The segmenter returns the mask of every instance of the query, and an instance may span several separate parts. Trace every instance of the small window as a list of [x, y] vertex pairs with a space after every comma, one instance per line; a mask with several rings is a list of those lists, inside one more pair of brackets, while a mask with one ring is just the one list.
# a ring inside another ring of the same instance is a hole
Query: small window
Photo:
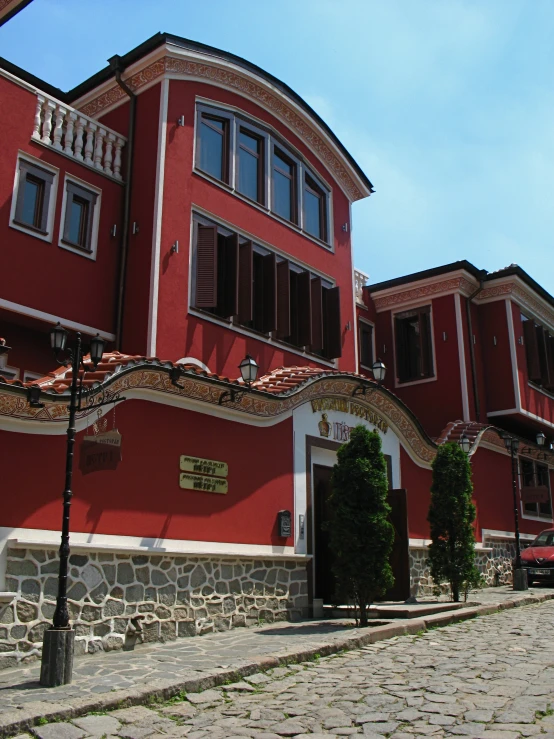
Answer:
[[250, 129], [240, 126], [238, 130], [237, 183], [237, 191], [254, 201], [264, 204], [264, 139], [254, 134]]
[[51, 201], [52, 189], [57, 174], [20, 157], [18, 164], [15, 198], [12, 208], [11, 225], [21, 230], [32, 232], [41, 238], [51, 240], [53, 210]]
[[324, 191], [308, 173], [304, 173], [304, 180], [303, 207], [303, 229], [311, 235], [323, 241], [327, 241], [327, 196]]
[[395, 318], [396, 348], [397, 373], [399, 382], [414, 381], [434, 376], [432, 354], [430, 312], [430, 305], [421, 308], [397, 314]]
[[296, 163], [275, 146], [273, 157], [272, 189], [273, 193], [273, 201], [272, 208], [273, 212], [285, 219], [297, 223], [296, 208]]
[[197, 165], [200, 170], [223, 182], [228, 183], [229, 179], [229, 143], [230, 121], [227, 117], [214, 115], [201, 111], [199, 115]]
[[65, 210], [63, 220], [63, 230], [62, 243], [79, 250], [92, 254], [93, 250], [93, 230], [95, 211], [98, 197], [98, 193], [88, 190], [72, 181], [66, 180]]
[[530, 515], [550, 519], [552, 518], [552, 509], [549, 478], [549, 472], [547, 466], [528, 459], [520, 458], [520, 464], [521, 496], [523, 504], [524, 512]]
[[554, 335], [530, 318], [521, 314], [522, 321], [528, 377], [529, 381], [544, 388], [549, 391], [554, 391]]
[[360, 320], [359, 325], [359, 340], [360, 362], [361, 365], [366, 368], [372, 368], [374, 362], [373, 355], [373, 326]]

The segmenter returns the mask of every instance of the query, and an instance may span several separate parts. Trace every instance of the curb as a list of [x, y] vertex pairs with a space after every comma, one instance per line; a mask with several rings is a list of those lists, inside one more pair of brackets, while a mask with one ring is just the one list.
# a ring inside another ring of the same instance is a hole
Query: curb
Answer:
[[0, 719], [0, 737], [7, 737], [29, 730], [42, 718], [50, 722], [68, 720], [88, 713], [138, 705], [155, 700], [167, 700], [181, 693], [193, 693], [219, 686], [229, 681], [236, 682], [244, 677], [282, 665], [312, 660], [320, 656], [328, 656], [344, 651], [356, 649], [398, 636], [414, 634], [513, 608], [542, 603], [554, 599], [554, 592], [541, 595], [528, 595], [492, 604], [469, 607], [421, 618], [406, 619], [396, 623], [389, 623], [372, 628], [368, 627], [365, 633], [331, 643], [323, 643], [308, 649], [277, 653], [271, 656], [255, 657], [250, 661], [229, 669], [214, 669], [210, 674], [177, 682], [169, 680], [152, 680], [148, 687], [127, 689], [99, 695], [97, 699], [90, 697], [72, 700], [71, 705], [40, 701], [27, 703], [24, 708], [5, 713]]

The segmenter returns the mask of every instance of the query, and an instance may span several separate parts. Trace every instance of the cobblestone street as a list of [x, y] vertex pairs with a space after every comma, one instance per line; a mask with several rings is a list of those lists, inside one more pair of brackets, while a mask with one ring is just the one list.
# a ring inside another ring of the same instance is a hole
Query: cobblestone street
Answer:
[[397, 637], [345, 653], [252, 675], [237, 683], [183, 696], [170, 702], [133, 707], [35, 727], [32, 734], [41, 739], [84, 739], [88, 737], [117, 737], [135, 739], [163, 736], [215, 739], [242, 737], [261, 739], [308, 735], [345, 736], [356, 734], [377, 738], [411, 739], [415, 736], [447, 737], [468, 736], [490, 739], [516, 739], [540, 734], [542, 739], [554, 739], [554, 601], [522, 607], [414, 635]]

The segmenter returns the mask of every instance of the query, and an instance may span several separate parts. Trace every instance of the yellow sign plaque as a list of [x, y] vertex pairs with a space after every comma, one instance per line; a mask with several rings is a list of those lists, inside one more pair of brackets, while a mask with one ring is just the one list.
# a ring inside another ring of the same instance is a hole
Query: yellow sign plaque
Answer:
[[190, 472], [203, 475], [212, 475], [220, 477], [228, 477], [228, 463], [182, 455], [180, 457], [180, 470], [186, 472]]
[[220, 478], [197, 475], [186, 473], [180, 473], [180, 488], [204, 492], [210, 492], [222, 494], [226, 494], [228, 491], [228, 484], [227, 480]]

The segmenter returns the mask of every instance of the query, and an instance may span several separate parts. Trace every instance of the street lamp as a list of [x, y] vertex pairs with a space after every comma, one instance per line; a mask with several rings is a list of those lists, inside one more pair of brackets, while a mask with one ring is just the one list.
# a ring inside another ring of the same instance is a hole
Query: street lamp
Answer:
[[361, 395], [366, 396], [370, 391], [370, 393], [374, 391], [383, 384], [386, 372], [386, 366], [379, 358], [372, 366], [372, 373], [377, 384], [377, 387], [373, 386], [368, 386], [367, 384], [361, 383], [354, 389], [352, 396]]
[[467, 455], [469, 454], [471, 447], [471, 441], [463, 432], [458, 441], [458, 444], [464, 453]]
[[508, 434], [503, 434], [502, 436], [505, 446], [511, 457], [512, 483], [514, 517], [516, 557], [513, 575], [513, 589], [517, 591], [523, 591], [528, 589], [527, 573], [521, 566], [521, 554], [519, 524], [518, 495], [517, 496], [518, 486], [517, 463], [516, 457], [519, 447], [519, 439]]
[[[255, 360], [249, 354], [239, 363], [239, 368], [243, 382], [247, 389], [250, 390], [258, 375], [259, 366]], [[247, 391], [243, 390], [238, 390], [232, 387], [230, 389], [223, 392], [220, 396], [218, 402], [221, 405], [227, 402], [237, 403]]]
[[[76, 433], [75, 423], [76, 413], [80, 408], [82, 384], [78, 381], [81, 367], [85, 372], [87, 368], [83, 361], [83, 351], [81, 334], [76, 332], [75, 341], [69, 341], [68, 332], [58, 323], [52, 330], [50, 336], [51, 346], [58, 363], [71, 366], [71, 379], [66, 454], [65, 485], [63, 496], [63, 510], [61, 540], [59, 555], [58, 591], [52, 625], [44, 634], [41, 667], [40, 684], [50, 687], [71, 683], [75, 632], [70, 626], [67, 599], [68, 564], [70, 551], [69, 542], [69, 527], [72, 492], [72, 481], [75, 437]], [[102, 358], [105, 342], [98, 334], [91, 340], [90, 347], [91, 362], [96, 369]], [[59, 359], [67, 351], [67, 359]]]

